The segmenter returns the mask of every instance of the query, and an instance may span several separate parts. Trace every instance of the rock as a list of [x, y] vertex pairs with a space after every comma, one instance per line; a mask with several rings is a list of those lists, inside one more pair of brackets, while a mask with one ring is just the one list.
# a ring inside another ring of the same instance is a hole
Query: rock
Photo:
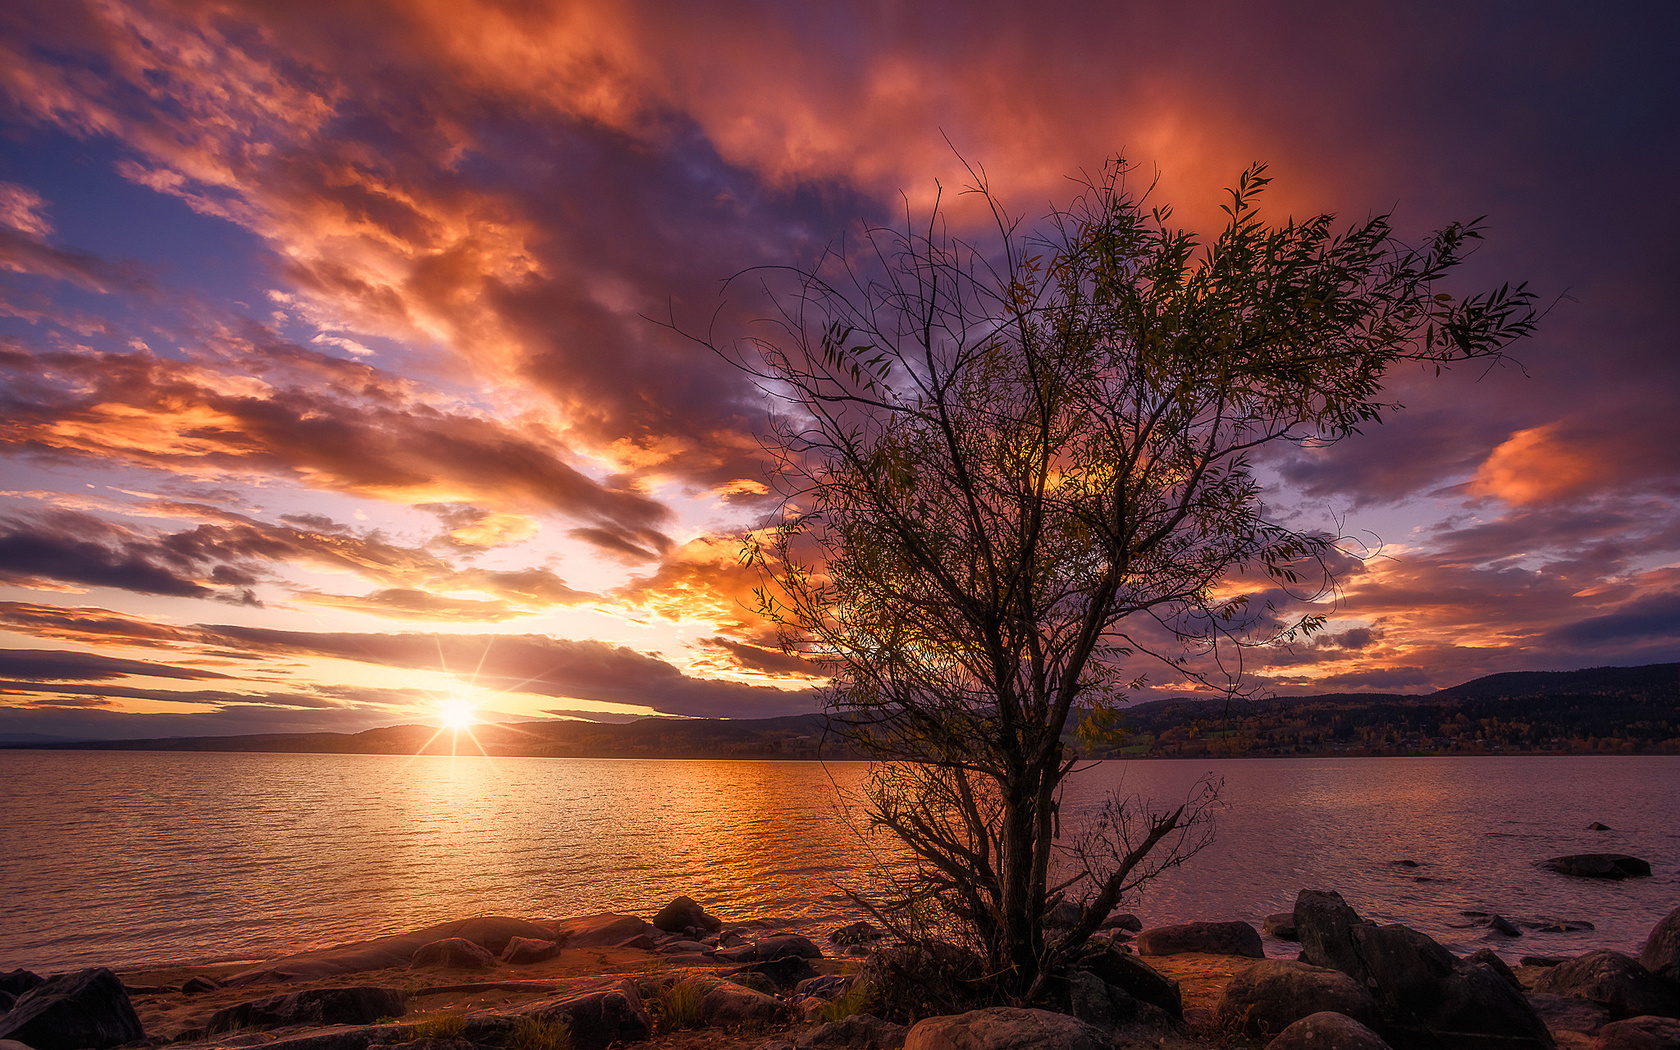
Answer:
[[1642, 1015], [1680, 1017], [1680, 995], [1644, 967], [1634, 958], [1623, 953], [1602, 949], [1589, 953], [1547, 970], [1536, 984], [1535, 991], [1574, 996], [1598, 1003], [1610, 1011], [1613, 1019], [1619, 1020]]
[[796, 934], [784, 934], [758, 939], [755, 944], [758, 959], [771, 960], [794, 956], [809, 959], [822, 957], [821, 949], [813, 942], [807, 938]]
[[1516, 985], [1502, 972], [1476, 962], [1459, 960], [1431, 938], [1401, 925], [1378, 926], [1361, 919], [1337, 894], [1304, 890], [1298, 899], [1295, 915], [1303, 949], [1300, 961], [1341, 970], [1373, 994], [1385, 1026], [1415, 1033], [1430, 1032], [1461, 1041], [1486, 1043], [1494, 1036], [1508, 1046], [1551, 1047], [1550, 1035]]
[[237, 1004], [218, 1011], [211, 1016], [206, 1029], [212, 1034], [242, 1027], [263, 1028], [302, 1024], [325, 1025], [366, 1025], [382, 1017], [400, 1016], [404, 1011], [406, 998], [403, 992], [393, 988], [364, 986], [313, 989]]
[[1119, 951], [1111, 950], [1084, 962], [1084, 968], [1107, 984], [1120, 989], [1134, 998], [1159, 1008], [1174, 1021], [1183, 1020], [1184, 1014], [1181, 990], [1177, 981], [1163, 975], [1135, 956]]
[[1295, 925], [1293, 912], [1288, 913], [1276, 913], [1267, 916], [1263, 922], [1262, 931], [1265, 935], [1288, 941], [1298, 941], [1299, 939]]
[[1134, 913], [1112, 913], [1098, 928], [1102, 930], [1118, 929], [1133, 933], [1140, 932], [1143, 928], [1142, 922]]
[[[328, 1029], [307, 1034], [264, 1041], [262, 1036], [252, 1033], [215, 1039], [214, 1045], [221, 1047], [251, 1047], [260, 1045], [263, 1050], [365, 1050], [379, 1040], [393, 1037], [395, 1031], [391, 1025], [372, 1026], [347, 1026]], [[474, 1040], [469, 1045], [483, 1045]]]
[[1530, 1004], [1546, 1026], [1551, 1032], [1569, 1031], [1587, 1034], [1595, 1034], [1612, 1019], [1609, 1011], [1601, 1005], [1582, 998], [1542, 992], [1532, 992], [1527, 995]]
[[1607, 1024], [1600, 1032], [1597, 1050], [1680, 1050], [1680, 1021], [1668, 1018], [1652, 1016], [1640, 1016]]
[[1326, 1011], [1312, 1014], [1293, 1022], [1267, 1044], [1267, 1050], [1390, 1050], [1389, 1044], [1368, 1027], [1353, 1018], [1337, 1013]]
[[1540, 865], [1545, 868], [1563, 874], [1578, 877], [1618, 880], [1634, 877], [1649, 877], [1652, 873], [1649, 862], [1639, 858], [1623, 854], [1606, 854], [1569, 855], [1548, 859]]
[[203, 994], [221, 989], [224, 986], [222, 982], [214, 978], [202, 975], [195, 975], [184, 982], [180, 988], [181, 993], [189, 996]]
[[487, 1044], [480, 1043], [457, 1037], [432, 1037], [391, 1044], [379, 1044], [382, 1050], [490, 1050]]
[[837, 946], [846, 946], [870, 943], [883, 937], [886, 933], [866, 921], [859, 921], [830, 931], [829, 940]]
[[794, 1044], [797, 1050], [893, 1050], [904, 1045], [908, 1029], [904, 1026], [885, 1021], [870, 1014], [862, 1013], [817, 1026], [797, 1037]]
[[648, 951], [656, 951], [659, 945], [650, 934], [642, 933], [618, 943], [614, 947]]
[[1544, 967], [1548, 968], [1570, 961], [1571, 956], [1545, 955], [1525, 955], [1520, 958], [1520, 965], [1525, 966]]
[[1041, 1010], [1007, 1007], [993, 1007], [960, 1014], [927, 1018], [910, 1027], [905, 1039], [904, 1050], [1027, 1050], [1032, 1047], [1050, 1050], [1109, 1050], [1110, 1045], [1103, 1033], [1071, 1016]]
[[779, 991], [788, 991], [797, 987], [802, 981], [818, 976], [817, 971], [802, 957], [794, 955], [776, 959], [756, 961], [726, 972], [723, 976], [728, 977], [751, 973], [759, 974], [770, 980]]
[[[407, 966], [416, 950], [428, 943], [453, 937], [461, 937], [480, 945], [494, 955], [500, 954], [514, 936], [562, 940], [552, 928], [521, 919], [491, 916], [452, 921], [417, 931], [331, 947], [267, 962], [228, 978], [226, 984], [231, 986], [317, 979], [351, 972]], [[638, 931], [630, 931], [603, 943], [615, 943]], [[571, 923], [589, 923], [600, 917], [588, 917]], [[645, 926], [639, 919], [630, 918], [638, 927]]]
[[612, 913], [602, 913], [554, 923], [553, 938], [565, 948], [618, 945], [630, 939], [652, 931], [653, 927], [639, 917]]
[[688, 939], [677, 939], [673, 940], [667, 940], [659, 945], [658, 951], [664, 954], [696, 954], [709, 955], [713, 952], [704, 942]]
[[1596, 928], [1593, 923], [1583, 920], [1570, 920], [1564, 921], [1554, 920], [1534, 925], [1533, 928], [1539, 932], [1554, 933], [1562, 933], [1584, 931], [1592, 931]]
[[19, 994], [11, 1009], [0, 1018], [0, 1039], [22, 1042], [34, 1050], [101, 1050], [145, 1037], [142, 1026], [118, 977], [108, 968], [93, 968], [53, 976], [34, 984]]
[[1214, 1014], [1221, 1027], [1239, 1031], [1247, 1037], [1262, 1037], [1279, 1033], [1293, 1023], [1315, 1013], [1334, 1011], [1371, 1026], [1380, 1023], [1376, 1002], [1366, 990], [1341, 971], [1288, 960], [1264, 960], [1235, 975], [1227, 985]]
[[1587, 825], [1587, 830], [1602, 831], [1608, 831], [1613, 830], [1611, 827], [1600, 822], [1595, 821]]
[[758, 955], [756, 946], [750, 943], [726, 948], [720, 948], [713, 951], [713, 958], [726, 963], [735, 964], [749, 963], [757, 959]]
[[1070, 901], [1064, 900], [1059, 902], [1045, 913], [1042, 920], [1045, 927], [1066, 929], [1075, 926], [1080, 920], [1082, 913], [1080, 906]]
[[1676, 908], [1655, 926], [1642, 946], [1638, 960], [1649, 972], [1680, 990], [1680, 908]]
[[510, 940], [502, 955], [503, 961], [515, 965], [532, 964], [548, 960], [559, 954], [561, 950], [559, 945], [556, 941], [521, 937], [516, 937]]
[[1244, 956], [1257, 959], [1264, 958], [1264, 948], [1259, 933], [1247, 922], [1234, 921], [1230, 922], [1200, 922], [1152, 928], [1139, 934], [1136, 944], [1140, 955], [1161, 956], [1194, 952], [1212, 954]]
[[723, 927], [722, 920], [707, 914], [697, 902], [686, 896], [679, 896], [659, 911], [652, 920], [652, 925], [662, 931], [673, 933], [685, 933], [689, 927], [696, 927], [714, 933]]
[[1523, 985], [1515, 973], [1499, 955], [1490, 949], [1482, 948], [1465, 957], [1463, 961], [1467, 963], [1486, 966], [1507, 980], [1515, 987], [1521, 990]]
[[779, 995], [781, 990], [776, 983], [763, 973], [752, 971], [733, 973], [726, 980], [766, 995], [775, 996]]
[[1489, 918], [1488, 927], [1492, 932], [1508, 937], [1522, 937], [1522, 931], [1509, 921], [1498, 915], [1494, 915]]
[[1301, 890], [1292, 913], [1302, 951], [1299, 960], [1313, 965], [1337, 969], [1361, 980], [1362, 964], [1352, 945], [1352, 928], [1363, 923], [1356, 911], [1348, 905], [1339, 894], [1332, 891]]
[[428, 943], [416, 949], [409, 964], [414, 967], [441, 967], [455, 969], [485, 969], [494, 967], [496, 962], [495, 956], [475, 942], [463, 937], [451, 937]]
[[20, 996], [24, 993], [43, 983], [46, 979], [39, 975], [27, 970], [19, 968], [0, 974], [0, 992], [7, 992], [14, 996]]
[[752, 1023], [774, 1024], [782, 1021], [786, 1014], [786, 1006], [776, 998], [729, 981], [705, 975], [698, 975], [688, 979], [699, 991], [698, 1021], [707, 1026], [725, 1026]]
[[805, 979], [799, 982], [794, 990], [796, 995], [814, 997], [825, 1000], [832, 1000], [846, 993], [856, 981], [855, 975], [841, 974], [827, 974]]
[[611, 1044], [644, 1040], [652, 1034], [652, 1021], [633, 981], [625, 980], [611, 988], [544, 1002], [535, 1006], [519, 1007], [523, 1016], [549, 1021], [565, 1021], [572, 1050], [599, 1050]]
[[1166, 1012], [1159, 1007], [1136, 998], [1117, 986], [1108, 984], [1089, 971], [1074, 971], [1067, 980], [1068, 1013], [1093, 1027], [1106, 1032], [1116, 1032], [1122, 1029], [1135, 1031], [1139, 1025], [1166, 1030], [1173, 1024]]

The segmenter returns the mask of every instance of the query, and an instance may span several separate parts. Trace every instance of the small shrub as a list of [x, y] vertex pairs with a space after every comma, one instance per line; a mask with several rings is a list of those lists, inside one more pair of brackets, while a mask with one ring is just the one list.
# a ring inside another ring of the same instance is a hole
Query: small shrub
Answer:
[[872, 992], [867, 982], [860, 978], [854, 981], [846, 991], [820, 1008], [817, 1018], [823, 1022], [838, 1021], [865, 1011], [871, 999]]
[[436, 1038], [455, 1038], [463, 1035], [467, 1025], [466, 1017], [461, 1014], [441, 1014], [418, 1022], [414, 1027], [413, 1037], [417, 1039]]
[[508, 1050], [571, 1050], [571, 1041], [569, 1027], [564, 1019], [546, 1019], [527, 1015], [520, 1022], [509, 1037], [505, 1045]]
[[668, 1030], [688, 1029], [696, 1026], [699, 1021], [701, 994], [700, 988], [691, 981], [677, 980], [661, 987], [658, 997], [662, 1027]]

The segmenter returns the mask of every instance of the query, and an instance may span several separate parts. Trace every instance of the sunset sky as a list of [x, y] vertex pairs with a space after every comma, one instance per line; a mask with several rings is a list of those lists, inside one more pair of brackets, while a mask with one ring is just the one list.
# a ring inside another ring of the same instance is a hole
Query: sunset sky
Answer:
[[1280, 692], [1426, 691], [1492, 672], [1680, 660], [1680, 203], [1680, 8], [1672, 3], [942, 3], [544, 3], [539, 0], [24, 1], [0, 5], [0, 733], [124, 737], [365, 728], [434, 719], [442, 702], [470, 702], [484, 719], [649, 714], [757, 717], [810, 711], [812, 683], [743, 606], [755, 579], [737, 564], [743, 531], [764, 520], [763, 399], [723, 362], [646, 319], [732, 323], [750, 306], [720, 297], [723, 279], [750, 265], [808, 262], [861, 221], [887, 222], [965, 184], [959, 157], [982, 166], [1009, 206], [1032, 221], [1122, 150], [1192, 228], [1213, 226], [1222, 188], [1255, 160], [1271, 164], [1268, 216], [1391, 212], [1403, 236], [1486, 214], [1490, 235], [1461, 278], [1467, 291], [1527, 280], [1550, 312], [1508, 366], [1392, 376], [1403, 411], [1354, 441], [1263, 462], [1270, 506], [1302, 527], [1334, 527], [1378, 556], [1349, 566], [1329, 629], [1311, 644], [1256, 657], [1255, 678]]

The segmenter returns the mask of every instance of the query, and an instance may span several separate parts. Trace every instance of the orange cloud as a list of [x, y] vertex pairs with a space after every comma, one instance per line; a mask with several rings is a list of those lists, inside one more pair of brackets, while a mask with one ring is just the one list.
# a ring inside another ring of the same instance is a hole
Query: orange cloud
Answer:
[[1581, 491], [1600, 477], [1601, 465], [1595, 451], [1573, 440], [1559, 422], [1517, 431], [1495, 449], [1479, 467], [1467, 491], [1478, 496], [1489, 496], [1516, 505], [1554, 500]]

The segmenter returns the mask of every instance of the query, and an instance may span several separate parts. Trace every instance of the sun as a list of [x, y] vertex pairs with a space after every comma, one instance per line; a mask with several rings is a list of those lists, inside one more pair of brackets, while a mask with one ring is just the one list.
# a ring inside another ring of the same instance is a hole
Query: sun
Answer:
[[439, 702], [439, 719], [443, 728], [453, 730], [465, 730], [476, 724], [475, 705], [465, 700], [451, 699]]

